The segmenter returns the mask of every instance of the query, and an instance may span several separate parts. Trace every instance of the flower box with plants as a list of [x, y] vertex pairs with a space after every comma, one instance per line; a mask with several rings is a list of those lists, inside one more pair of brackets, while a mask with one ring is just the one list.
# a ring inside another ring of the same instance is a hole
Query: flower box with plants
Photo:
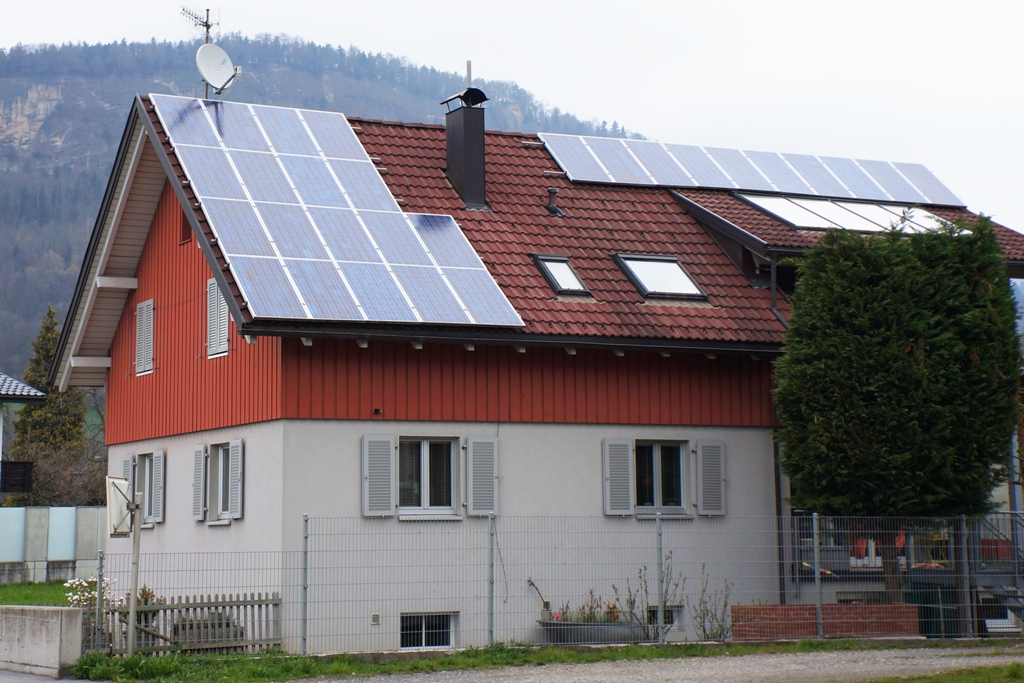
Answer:
[[646, 564], [638, 569], [635, 585], [627, 578], [625, 594], [621, 595], [618, 586], [611, 584], [614, 600], [606, 600], [590, 589], [578, 608], [573, 609], [568, 600], [559, 608], [552, 611], [550, 601], [545, 599], [536, 583], [530, 578], [527, 585], [536, 591], [541, 601], [541, 617], [538, 621], [547, 642], [557, 644], [598, 644], [656, 642], [674, 627], [674, 607], [680, 605], [685, 579], [672, 570], [671, 553], [667, 553], [663, 567], [661, 592], [662, 616], [660, 628], [658, 616], [659, 593], [657, 577], [653, 580], [654, 586], [650, 586]]

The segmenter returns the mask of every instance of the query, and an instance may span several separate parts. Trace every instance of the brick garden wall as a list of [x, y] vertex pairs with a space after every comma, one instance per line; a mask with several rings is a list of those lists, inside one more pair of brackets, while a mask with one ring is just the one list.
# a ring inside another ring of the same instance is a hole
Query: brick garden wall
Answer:
[[[910, 637], [919, 635], [918, 609], [914, 605], [822, 605], [823, 636], [828, 637]], [[816, 605], [733, 605], [731, 609], [732, 629], [732, 641], [760, 641], [816, 637]]]

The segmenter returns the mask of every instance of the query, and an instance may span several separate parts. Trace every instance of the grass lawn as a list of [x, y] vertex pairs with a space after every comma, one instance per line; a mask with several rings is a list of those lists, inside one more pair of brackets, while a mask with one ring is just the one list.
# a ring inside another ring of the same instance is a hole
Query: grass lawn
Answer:
[[34, 583], [0, 584], [0, 605], [48, 605], [67, 606], [66, 594], [69, 590], [63, 586], [63, 582], [52, 582], [48, 583]]
[[874, 683], [1008, 683], [1024, 679], [1024, 666], [1016, 662], [1007, 666], [982, 667], [962, 670], [927, 676], [887, 679]]
[[[239, 655], [175, 655], [154, 658], [134, 657], [130, 659], [113, 658], [101, 653], [92, 653], [82, 658], [74, 671], [75, 677], [129, 683], [148, 681], [167, 683], [201, 683], [281, 681], [321, 677], [335, 678], [381, 674], [442, 671], [566, 663], [579, 663], [616, 660], [667, 659], [684, 657], [879, 649], [895, 647], [893, 643], [852, 641], [803, 641], [796, 643], [757, 645], [704, 646], [698, 644], [610, 647], [606, 648], [510, 647], [499, 645], [438, 656], [393, 659], [374, 663], [358, 656], [342, 656], [318, 658], [271, 653], [258, 657]], [[990, 667], [936, 677], [898, 680], [919, 680], [925, 683], [1005, 683], [1024, 673], [1018, 665], [1007, 667]], [[950, 642], [940, 643], [917, 642], [909, 647], [951, 647]], [[988, 641], [988, 647], [1009, 644], [999, 641]]]

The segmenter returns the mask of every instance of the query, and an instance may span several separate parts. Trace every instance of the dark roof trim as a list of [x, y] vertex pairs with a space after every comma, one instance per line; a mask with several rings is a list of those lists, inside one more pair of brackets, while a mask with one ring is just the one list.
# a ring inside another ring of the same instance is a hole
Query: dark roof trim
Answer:
[[387, 341], [490, 344], [603, 349], [626, 349], [652, 351], [707, 352], [775, 356], [781, 353], [781, 344], [678, 339], [623, 337], [589, 337], [570, 335], [542, 335], [473, 328], [444, 329], [440, 328], [421, 329], [373, 327], [369, 326], [361, 328], [321, 326], [312, 321], [308, 324], [298, 321], [261, 321], [239, 327], [239, 334], [246, 335], [290, 337], [313, 337], [360, 340]]
[[765, 255], [770, 247], [767, 243], [690, 199], [673, 190], [668, 191], [679, 205], [704, 226], [715, 230], [750, 250], [761, 255]]
[[118, 182], [128, 155], [132, 136], [137, 123], [138, 115], [137, 109], [134, 105], [130, 110], [122, 137], [105, 192], [84, 257], [76, 286], [56, 348], [46, 380], [47, 385], [53, 386], [61, 366], [61, 360], [67, 348], [74, 319], [88, 286], [89, 274], [99, 246], [104, 224], [109, 213]]

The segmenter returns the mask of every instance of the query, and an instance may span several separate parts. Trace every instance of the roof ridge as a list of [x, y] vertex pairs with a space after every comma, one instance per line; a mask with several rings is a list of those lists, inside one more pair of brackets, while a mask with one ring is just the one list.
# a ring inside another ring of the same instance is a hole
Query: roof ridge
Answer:
[[[394, 127], [417, 128], [421, 129], [444, 130], [447, 128], [442, 124], [434, 124], [419, 122], [408, 122], [365, 118], [357, 116], [345, 116], [350, 123], [370, 124]], [[504, 131], [493, 129], [486, 129], [484, 134], [493, 135], [497, 135], [509, 137], [540, 139], [538, 133], [532, 133], [512, 131]]]

